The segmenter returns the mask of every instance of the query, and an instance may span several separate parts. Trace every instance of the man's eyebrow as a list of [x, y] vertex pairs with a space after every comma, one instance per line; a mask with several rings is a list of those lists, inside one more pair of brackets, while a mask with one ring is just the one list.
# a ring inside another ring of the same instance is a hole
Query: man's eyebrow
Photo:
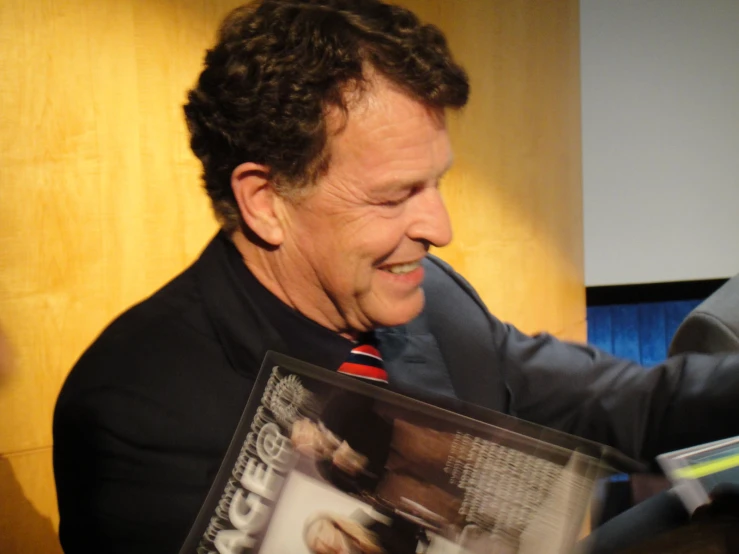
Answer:
[[441, 181], [448, 173], [451, 169], [453, 165], [454, 161], [454, 157], [450, 158], [446, 165], [438, 175], [437, 178], [437, 186], [439, 185], [438, 181]]
[[[384, 184], [383, 189], [388, 190], [398, 190], [421, 185], [426, 181], [422, 180], [414, 181], [396, 180], [392, 180]], [[450, 158], [448, 162], [442, 170], [436, 175], [436, 179], [439, 180], [443, 178], [450, 170], [453, 165], [454, 159]]]

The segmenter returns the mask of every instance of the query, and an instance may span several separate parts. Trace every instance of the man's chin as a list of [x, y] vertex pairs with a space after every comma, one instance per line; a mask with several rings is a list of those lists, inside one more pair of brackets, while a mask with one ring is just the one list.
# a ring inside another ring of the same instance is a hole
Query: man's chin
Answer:
[[373, 320], [381, 327], [395, 327], [407, 324], [419, 316], [423, 310], [425, 302], [423, 291], [419, 289], [413, 298], [404, 299], [393, 302], [387, 302], [384, 307], [385, 309], [379, 312], [378, 317]]

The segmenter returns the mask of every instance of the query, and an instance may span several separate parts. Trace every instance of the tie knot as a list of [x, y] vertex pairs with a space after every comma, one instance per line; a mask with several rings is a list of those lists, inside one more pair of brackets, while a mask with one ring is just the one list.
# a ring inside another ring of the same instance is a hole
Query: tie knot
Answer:
[[377, 383], [388, 384], [388, 377], [383, 365], [383, 361], [380, 353], [373, 333], [361, 336], [359, 341], [355, 344], [345, 362], [339, 367], [338, 372], [356, 377]]

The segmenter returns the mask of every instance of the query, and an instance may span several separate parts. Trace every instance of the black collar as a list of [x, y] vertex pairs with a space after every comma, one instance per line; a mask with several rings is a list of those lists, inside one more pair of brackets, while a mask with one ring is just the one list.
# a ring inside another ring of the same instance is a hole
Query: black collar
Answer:
[[270, 349], [334, 371], [347, 357], [352, 347], [352, 342], [336, 333], [319, 325], [286, 305], [265, 288], [247, 268], [235, 246], [223, 232], [219, 232], [206, 248], [193, 267], [200, 292], [204, 301], [207, 313], [230, 362], [236, 370], [251, 377], [256, 376], [265, 354]]

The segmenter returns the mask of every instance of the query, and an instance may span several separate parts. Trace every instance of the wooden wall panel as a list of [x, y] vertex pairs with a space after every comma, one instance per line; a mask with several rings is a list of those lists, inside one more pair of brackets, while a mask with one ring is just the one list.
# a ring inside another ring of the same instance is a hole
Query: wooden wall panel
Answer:
[[538, 0], [465, 0], [457, 3], [432, 0], [402, 0], [403, 4], [444, 30], [457, 58], [468, 70], [473, 88], [469, 105], [450, 122], [456, 163], [443, 185], [455, 233], [453, 244], [436, 252], [470, 280], [494, 314], [528, 332], [548, 331], [569, 339], [584, 340], [585, 303], [583, 262], [579, 68], [579, 5], [577, 0], [545, 2]]
[[0, 505], [6, 508], [0, 515], [0, 552], [55, 552], [53, 536], [57, 521], [50, 453], [53, 405], [64, 378], [81, 352], [116, 314], [153, 291], [194, 259], [216, 228], [199, 181], [200, 168], [188, 148], [181, 107], [223, 15], [241, 2], [230, 0], [5, 0], [0, 3], [0, 50], [3, 54], [3, 78], [0, 82], [0, 103], [3, 115], [0, 124], [0, 324], [12, 348], [12, 375], [0, 384]]
[[218, 20], [238, 2], [172, 2], [71, 0], [53, 2], [12, 0], [2, 3], [2, 33], [0, 37], [6, 77], [0, 84], [4, 117], [0, 132], [0, 318], [18, 354], [18, 373], [0, 396], [4, 415], [0, 428], [0, 452], [11, 452], [49, 445], [52, 405], [61, 382], [78, 355], [112, 317], [165, 282], [195, 257], [215, 228], [204, 193], [200, 189], [198, 164], [189, 151], [181, 109], [186, 90], [196, 78], [205, 49], [212, 41]]
[[4, 554], [29, 553], [62, 554], [57, 537], [58, 517], [53, 477], [51, 447], [6, 457], [0, 456], [0, 551]]

